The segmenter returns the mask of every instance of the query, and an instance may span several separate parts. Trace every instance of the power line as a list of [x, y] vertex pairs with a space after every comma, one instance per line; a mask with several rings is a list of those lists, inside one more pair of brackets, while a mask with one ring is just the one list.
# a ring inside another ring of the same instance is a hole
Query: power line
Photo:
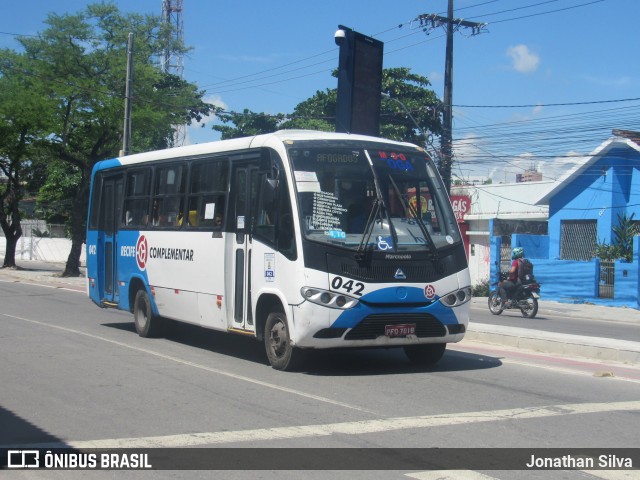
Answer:
[[543, 107], [566, 106], [586, 105], [595, 104], [615, 103], [624, 102], [636, 101], [640, 100], [640, 96], [639, 97], [631, 98], [607, 100], [588, 101], [578, 102], [546, 103], [510, 105], [478, 105], [456, 104], [451, 105], [460, 108], [530, 108]]

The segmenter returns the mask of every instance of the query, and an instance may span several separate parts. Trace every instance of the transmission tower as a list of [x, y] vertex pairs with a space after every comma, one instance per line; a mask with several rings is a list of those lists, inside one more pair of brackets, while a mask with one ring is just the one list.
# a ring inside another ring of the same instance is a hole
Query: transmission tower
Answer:
[[[182, 52], [184, 44], [183, 0], [162, 0], [162, 18], [163, 22], [171, 26], [173, 36], [164, 50], [161, 60], [161, 66], [163, 71], [174, 75], [182, 79], [184, 74], [184, 57]], [[173, 142], [174, 146], [181, 146], [185, 144], [187, 137], [187, 126], [183, 124], [181, 125], [174, 125], [174, 135]], [[178, 48], [171, 48], [176, 44]]]

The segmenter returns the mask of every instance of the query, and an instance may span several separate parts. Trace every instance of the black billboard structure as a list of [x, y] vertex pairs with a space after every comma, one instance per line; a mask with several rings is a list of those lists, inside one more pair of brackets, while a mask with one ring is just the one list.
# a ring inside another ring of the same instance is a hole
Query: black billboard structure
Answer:
[[335, 40], [340, 48], [339, 60], [336, 123], [336, 132], [343, 132], [379, 136], [380, 110], [382, 82], [383, 42], [364, 35], [341, 25], [335, 35]]

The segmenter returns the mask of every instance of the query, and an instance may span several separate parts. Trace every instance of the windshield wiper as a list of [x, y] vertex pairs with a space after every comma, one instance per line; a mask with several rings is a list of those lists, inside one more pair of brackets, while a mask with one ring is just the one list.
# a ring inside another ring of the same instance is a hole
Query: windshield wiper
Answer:
[[365, 256], [364, 254], [373, 231], [374, 226], [375, 224], [376, 218], [380, 217], [382, 221], [380, 214], [381, 204], [380, 199], [376, 198], [374, 201], [365, 225], [361, 240], [359, 244], [355, 255], [357, 260], [363, 260]]
[[401, 203], [404, 211], [410, 213], [415, 219], [424, 237], [429, 249], [429, 256], [433, 259], [435, 259], [437, 250], [434, 242], [417, 210], [418, 202], [418, 197], [420, 193], [419, 184], [416, 188], [416, 207], [406, 203], [404, 198], [391, 174], [389, 174], [389, 179], [399, 200]]
[[356, 258], [363, 259], [363, 255], [372, 233], [376, 218], [379, 217], [381, 222], [381, 226], [385, 225], [382, 215], [379, 215], [381, 210], [384, 210], [385, 216], [387, 219], [390, 231], [393, 241], [392, 251], [397, 251], [398, 238], [397, 233], [389, 215], [389, 211], [385, 204], [376, 170], [373, 165], [371, 158], [367, 150], [364, 150], [365, 155], [371, 168], [373, 175], [376, 194], [376, 198], [373, 205], [359, 245], [356, 254]]

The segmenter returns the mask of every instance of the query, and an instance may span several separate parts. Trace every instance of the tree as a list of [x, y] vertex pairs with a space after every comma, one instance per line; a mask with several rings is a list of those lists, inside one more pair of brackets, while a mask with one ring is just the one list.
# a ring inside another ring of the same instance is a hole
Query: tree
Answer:
[[[171, 41], [170, 27], [157, 16], [120, 13], [114, 4], [90, 4], [83, 12], [73, 15], [50, 14], [45, 22], [49, 27], [37, 37], [19, 38], [29, 62], [24, 68], [24, 74], [37, 78], [44, 87], [46, 97], [55, 104], [46, 112], [52, 120], [53, 128], [45, 139], [52, 157], [66, 165], [70, 176], [76, 175], [78, 183], [71, 201], [70, 224], [72, 246], [63, 275], [72, 276], [79, 275], [80, 256], [85, 237], [86, 217], [91, 171], [97, 161], [116, 157], [121, 147], [123, 125], [128, 33], [133, 32], [135, 37], [134, 60], [134, 100], [132, 116], [132, 151], [166, 148], [172, 145], [173, 126], [199, 119], [211, 111], [211, 106], [202, 100], [203, 94], [194, 86], [175, 76], [164, 73], [154, 61]], [[182, 47], [174, 43], [171, 48], [176, 50]]]
[[43, 113], [43, 104], [47, 104], [48, 98], [38, 98], [38, 85], [34, 78], [22, 75], [19, 66], [25, 63], [25, 57], [4, 49], [0, 54], [0, 169], [7, 179], [6, 184], [0, 186], [0, 222], [6, 241], [6, 247], [3, 267], [16, 267], [15, 256], [17, 242], [22, 235], [21, 218], [19, 203], [24, 195], [24, 185], [28, 178], [28, 172], [37, 148], [38, 140], [48, 132], [48, 118]]
[[217, 115], [223, 123], [232, 123], [234, 127], [223, 125], [214, 125], [213, 129], [221, 132], [221, 139], [237, 138], [256, 135], [258, 134], [276, 131], [284, 118], [283, 114], [271, 115], [263, 113], [255, 113], [245, 109], [242, 113], [228, 112], [224, 112], [218, 109]]
[[[430, 134], [440, 134], [442, 127], [437, 108], [440, 103], [433, 91], [428, 89], [430, 82], [426, 77], [411, 73], [409, 68], [383, 69], [382, 87], [384, 92], [390, 95], [391, 99], [382, 99], [381, 110], [381, 136], [396, 140], [412, 142], [423, 146], [430, 142]], [[245, 109], [243, 113], [227, 113], [218, 115], [223, 123], [232, 125], [216, 125], [212, 128], [223, 133], [222, 138], [232, 138], [263, 133], [269, 133], [279, 129], [299, 128], [334, 132], [337, 100], [337, 89], [327, 89], [323, 91], [318, 91], [310, 98], [297, 105], [291, 115], [264, 116], [266, 114], [257, 114]]]

